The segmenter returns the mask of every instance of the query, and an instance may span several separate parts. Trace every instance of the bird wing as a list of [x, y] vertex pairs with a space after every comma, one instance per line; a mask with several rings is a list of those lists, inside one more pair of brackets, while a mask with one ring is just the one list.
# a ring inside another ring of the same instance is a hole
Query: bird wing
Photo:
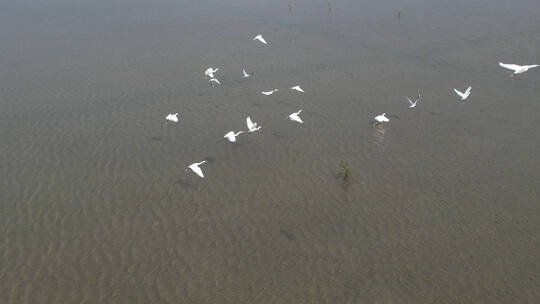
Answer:
[[202, 171], [197, 165], [198, 164], [192, 164], [194, 165], [190, 165], [189, 168], [198, 175], [202, 178], [204, 177], [204, 175]]
[[526, 65], [528, 66], [524, 66], [529, 69], [532, 68], [538, 67], [540, 65]]
[[516, 71], [522, 68], [521, 66], [513, 64], [505, 64], [501, 62], [498, 64], [502, 67], [512, 70]]
[[465, 92], [464, 94], [467, 96], [470, 94], [471, 90], [471, 86], [469, 86]]
[[247, 122], [248, 129], [252, 129], [254, 126], [253, 122], [251, 121], [250, 117], [247, 117], [246, 120], [246, 124]]
[[456, 89], [453, 90], [457, 93], [455, 94], [457, 94], [461, 97], [463, 98], [464, 97], [464, 93], [461, 92]]
[[303, 122], [299, 116], [298, 117], [297, 113], [292, 113], [294, 114], [289, 115], [289, 118], [294, 121], [296, 121], [300, 123], [304, 123]]
[[266, 42], [262, 36], [263, 35], [258, 35], [254, 37], [253, 40], [259, 40], [261, 42], [266, 44]]
[[243, 73], [244, 77], [248, 77], [250, 75], [244, 70], [246, 69], [243, 69]]
[[409, 97], [406, 97], [411, 106], [413, 105], [413, 103]]

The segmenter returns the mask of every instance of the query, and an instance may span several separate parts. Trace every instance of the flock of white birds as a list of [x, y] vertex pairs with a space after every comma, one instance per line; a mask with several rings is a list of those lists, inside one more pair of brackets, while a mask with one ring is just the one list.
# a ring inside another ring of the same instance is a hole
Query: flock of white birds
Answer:
[[[504, 68], [515, 71], [510, 75], [511, 77], [525, 72], [532, 68], [538, 67], [540, 65], [525, 65], [507, 64], [500, 62], [499, 65]], [[219, 72], [219, 68], [212, 68], [210, 67], [204, 71], [204, 76], [209, 78], [209, 82], [211, 86], [220, 85], [219, 80], [215, 77], [215, 73]], [[200, 162], [195, 162], [187, 167], [203, 179], [204, 176], [202, 170], [199, 166], [207, 161], [202, 161]], [[251, 133], [259, 130], [262, 128], [258, 124], [252, 121], [250, 117], [246, 117], [246, 123], [248, 128], [248, 132]], [[454, 88], [454, 92], [459, 96], [461, 101], [467, 100], [471, 92], [471, 85], [463, 92], [462, 92]], [[230, 131], [223, 137], [233, 143], [236, 142], [236, 137], [245, 132], [242, 131], [234, 132], [235, 131]], [[383, 113], [374, 117], [375, 124], [379, 124], [389, 122], [389, 118], [386, 117], [386, 113]], [[289, 115], [287, 118], [294, 122], [303, 123], [303, 122], [299, 115], [302, 111], [300, 108], [300, 110]], [[177, 123], [179, 120], [178, 113], [170, 113], [166, 116], [166, 120], [172, 122]], [[406, 97], [410, 108], [415, 108], [420, 100], [420, 93], [414, 102], [408, 97]], [[266, 45], [269, 43], [259, 34], [252, 39]], [[269, 91], [262, 91], [261, 94], [268, 96], [280, 91], [277, 89], [273, 89]], [[289, 88], [290, 89], [301, 93], [305, 92], [298, 84]], [[252, 77], [253, 73], [247, 73], [244, 67], [242, 71], [244, 78]]]

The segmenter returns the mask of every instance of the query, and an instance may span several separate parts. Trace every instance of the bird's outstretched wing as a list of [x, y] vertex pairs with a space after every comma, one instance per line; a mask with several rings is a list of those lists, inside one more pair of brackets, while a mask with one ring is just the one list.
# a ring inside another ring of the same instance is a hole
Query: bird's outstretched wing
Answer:
[[253, 123], [250, 118], [251, 117], [247, 117], [246, 120], [246, 122], [249, 130], [250, 129], [253, 127]]
[[191, 169], [191, 170], [202, 178], [204, 177], [204, 175], [201, 169], [195, 164], [188, 167]]
[[540, 65], [526, 65], [528, 66], [524, 66], [529, 69], [532, 68], [538, 67]]
[[462, 99], [464, 97], [464, 93], [461, 92], [456, 89], [454, 89], [455, 93], [458, 94]]
[[513, 64], [505, 64], [501, 62], [499, 64], [500, 66], [511, 70], [516, 71], [522, 68], [521, 66]]
[[264, 44], [268, 44], [267, 43], [263, 37], [261, 36], [263, 35], [258, 35], [254, 37], [253, 40], [258, 40]]
[[414, 104], [409, 97], [406, 97], [411, 106]]
[[471, 90], [471, 86], [469, 86], [465, 92], [464, 95], [467, 96], [469, 95]]

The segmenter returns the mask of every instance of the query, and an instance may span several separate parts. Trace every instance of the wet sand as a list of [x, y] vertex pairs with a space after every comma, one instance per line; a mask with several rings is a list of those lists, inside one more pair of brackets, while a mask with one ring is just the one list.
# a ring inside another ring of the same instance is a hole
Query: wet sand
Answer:
[[[327, 1], [296, 1], [290, 12], [287, 1], [177, 1], [150, 3], [139, 1], [94, 2], [38, 1], [0, 4], [0, 293], [1, 304], [38, 303], [534, 303], [540, 296], [539, 182], [540, 178], [540, 70], [532, 70], [514, 79], [497, 62], [525, 64], [540, 63], [540, 5], [535, 1], [452, 1], [452, 5], [423, 0], [379, 3], [333, 2], [329, 12]], [[240, 136], [236, 145], [220, 141], [227, 131], [244, 129], [247, 115], [263, 127], [258, 133]], [[217, 66], [222, 87], [212, 88], [203, 77], [204, 69]], [[336, 176], [341, 160], [348, 162], [353, 175], [346, 187]], [[188, 164], [206, 159], [204, 180], [185, 170]], [[473, 93], [465, 103], [460, 103], [452, 88], [463, 90], [471, 84]], [[370, 127], [373, 117], [384, 112], [391, 118], [388, 125]], [[413, 111], [404, 98], [422, 92], [422, 100]], [[287, 115], [302, 108], [303, 126], [287, 120]], [[179, 112], [179, 124], [164, 124], [168, 112]], [[266, 48], [250, 39], [261, 32], [269, 44]], [[306, 94], [291, 92], [286, 88], [300, 83]], [[259, 92], [275, 88], [281, 91], [267, 98]], [[243, 68], [256, 74], [243, 80]]]

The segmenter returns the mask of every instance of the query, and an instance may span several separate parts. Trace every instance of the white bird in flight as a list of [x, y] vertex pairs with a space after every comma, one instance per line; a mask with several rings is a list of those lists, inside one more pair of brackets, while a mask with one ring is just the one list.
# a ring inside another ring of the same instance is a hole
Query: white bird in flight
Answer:
[[243, 77], [246, 78], [250, 77], [252, 74], [247, 73], [245, 69], [243, 69]]
[[266, 45], [268, 43], [265, 40], [262, 36], [263, 35], [258, 34], [260, 35], [258, 35], [253, 38], [253, 40], [257, 40]]
[[215, 82], [217, 85], [221, 85], [221, 84], [218, 79], [214, 78], [211, 78], [209, 81], [212, 87], [214, 84]]
[[233, 131], [228, 132], [224, 137], [225, 138], [226, 138], [231, 142], [236, 142], [236, 136], [240, 135], [239, 134], [243, 133], [243, 131], [239, 131], [236, 133]]
[[470, 94], [471, 90], [471, 86], [470, 85], [464, 93], [463, 93], [459, 91], [454, 88], [454, 90], [456, 93], [456, 94], [460, 96], [462, 101], [466, 99], [467, 99]]
[[385, 113], [382, 114], [375, 117], [374, 118], [376, 121], [380, 123], [385, 122], [389, 122], [389, 120], [385, 115], [387, 114]]
[[210, 68], [209, 68], [204, 72], [205, 76], [207, 76], [211, 78], [214, 78], [214, 73], [215, 73], [220, 69], [218, 68], [214, 68], [216, 69]]
[[175, 122], [175, 123], [179, 121], [178, 117], [178, 113], [173, 114], [171, 113], [170, 113], [166, 116], [166, 120], [170, 121]]
[[414, 102], [412, 102], [412, 101], [408, 96], [407, 99], [410, 105], [409, 107], [412, 108], [414, 108], [419, 100], [420, 100], [420, 94], [419, 94]]
[[538, 67], [540, 65], [526, 65], [522, 66], [514, 64], [505, 64], [501, 62], [499, 64], [500, 66], [514, 71], [514, 73], [510, 75], [513, 76], [515, 76], [514, 75], [523, 73], [527, 71], [532, 68]]
[[280, 91], [278, 89], [274, 89], [270, 91], [263, 91], [261, 92], [262, 94], [267, 96], [271, 95], [275, 92], [276, 92]]
[[299, 92], [302, 92], [303, 94], [304, 90], [298, 85], [294, 86], [289, 88], [292, 90], [295, 90]]
[[303, 122], [299, 116], [298, 116], [302, 111], [303, 110], [299, 110], [298, 112], [293, 113], [288, 116], [289, 119], [293, 121], [300, 122], [298, 123], [303, 123]]
[[189, 170], [190, 168], [191, 170], [202, 178], [204, 177], [204, 175], [202, 171], [199, 167], [199, 165], [200, 165], [206, 162], [207, 161], [201, 161], [203, 162], [194, 163], [188, 166]]
[[262, 128], [256, 123], [253, 123], [250, 117], [247, 117], [246, 120], [247, 126], [249, 130], [250, 134], [252, 132], [254, 132], [258, 130]]

